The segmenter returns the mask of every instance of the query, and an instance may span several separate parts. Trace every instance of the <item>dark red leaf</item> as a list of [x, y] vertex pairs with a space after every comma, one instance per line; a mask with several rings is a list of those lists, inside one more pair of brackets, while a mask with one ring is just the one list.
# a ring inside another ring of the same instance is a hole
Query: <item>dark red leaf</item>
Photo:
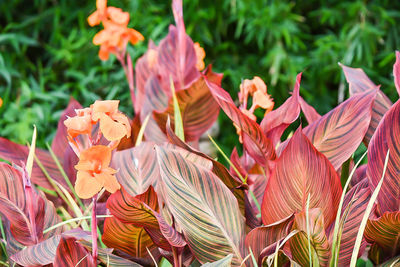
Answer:
[[310, 195], [310, 209], [315, 208], [321, 208], [325, 222], [325, 227], [329, 226], [335, 218], [337, 209], [342, 191], [339, 178], [333, 167], [327, 158], [315, 148], [299, 128], [290, 140], [286, 148], [278, 159], [270, 177], [266, 188], [262, 205], [262, 220], [265, 225], [271, 224], [287, 217], [294, 213], [304, 211], [306, 206], [308, 195]]
[[375, 133], [370, 142], [368, 149], [368, 157], [367, 176], [369, 180], [372, 192], [380, 181], [383, 174], [385, 158], [390, 149], [388, 164], [381, 189], [378, 195], [377, 200], [381, 214], [387, 211], [392, 212], [398, 211], [400, 206], [400, 133], [400, 100], [397, 101], [383, 117]]
[[59, 242], [56, 253], [54, 261], [54, 267], [69, 267], [73, 266], [80, 267], [88, 267], [92, 266], [94, 267], [98, 265], [95, 264], [91, 254], [80, 244], [77, 242], [76, 238], [72, 237], [66, 237], [62, 236]]

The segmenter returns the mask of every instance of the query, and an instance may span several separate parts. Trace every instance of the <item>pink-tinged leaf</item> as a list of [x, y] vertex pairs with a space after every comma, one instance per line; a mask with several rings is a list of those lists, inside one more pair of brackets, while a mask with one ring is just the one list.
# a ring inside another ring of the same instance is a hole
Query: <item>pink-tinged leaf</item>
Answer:
[[160, 176], [156, 156], [154, 149], [154, 143], [150, 142], [142, 142], [139, 146], [116, 152], [113, 156], [112, 163], [112, 167], [117, 170], [116, 177], [118, 181], [130, 195], [135, 196], [145, 193], [151, 184], [154, 188], [160, 178]]
[[383, 254], [380, 258], [385, 259], [393, 257], [400, 254], [400, 211], [393, 212], [385, 212], [380, 218], [376, 219], [368, 219], [367, 225], [365, 229], [364, 236], [369, 243], [373, 243], [379, 246], [382, 250]]
[[[309, 209], [308, 223], [307, 218], [306, 211], [296, 214], [294, 220], [292, 230], [298, 230], [299, 232], [290, 239], [290, 244], [293, 260], [300, 264], [302, 266], [327, 266], [330, 255], [330, 246], [325, 231], [325, 225], [323, 213], [320, 208]], [[310, 260], [309, 250], [311, 250], [311, 263]], [[310, 246], [309, 248], [308, 237], [310, 240]], [[309, 229], [309, 236], [306, 230]]]
[[396, 51], [396, 61], [393, 67], [394, 82], [398, 93], [400, 97], [400, 52], [398, 51]]
[[330, 161], [337, 171], [345, 161], [351, 156], [361, 143], [367, 131], [371, 118], [372, 105], [376, 95], [377, 90], [372, 90], [367, 92], [354, 95], [310, 125], [304, 128], [303, 132], [309, 139], [317, 150], [325, 155]]
[[[177, 92], [176, 95], [178, 101], [183, 123], [185, 138], [186, 142], [196, 141], [213, 125], [218, 117], [220, 107], [216, 102], [211, 94], [206, 82], [205, 81], [206, 77], [201, 77], [188, 88]], [[170, 117], [171, 122], [174, 122], [174, 107], [173, 100], [171, 97], [167, 109], [160, 111], [154, 111], [153, 114], [154, 118], [161, 129], [165, 129], [165, 127], [168, 117]]]
[[98, 266], [95, 264], [91, 254], [80, 244], [77, 242], [76, 238], [72, 237], [61, 237], [61, 239], [59, 242], [56, 253], [53, 266], [56, 267], [69, 267], [73, 266], [80, 267], [88, 267], [92, 266], [93, 267]]
[[[23, 185], [21, 172], [5, 163], [0, 163], [0, 211], [5, 218], [10, 221], [10, 230], [15, 240], [24, 245], [32, 245], [43, 240], [43, 229], [51, 226], [54, 224], [59, 222], [60, 220], [56, 213], [54, 206], [43, 195], [39, 195], [34, 191], [32, 191], [33, 198], [31, 199], [33, 207], [33, 213], [35, 216], [34, 225], [31, 224], [28, 213], [28, 206], [29, 204], [25, 194], [25, 189]], [[46, 237], [50, 236], [56, 232], [46, 233]]]
[[56, 250], [61, 238], [61, 235], [56, 235], [46, 240], [45, 240], [38, 244], [33, 246], [29, 246], [17, 253], [11, 256], [11, 259], [20, 265], [25, 266], [45, 265], [53, 263], [56, 252]]
[[[4, 138], [0, 137], [0, 157], [6, 160], [14, 163], [18, 165], [22, 162], [26, 162], [28, 155], [29, 150], [28, 147], [14, 143]], [[63, 185], [67, 188], [65, 180], [62, 176], [56, 164], [52, 158], [49, 152], [40, 149], [36, 149], [36, 155], [46, 170], [52, 178]], [[31, 180], [32, 182], [45, 188], [53, 190], [52, 186], [38, 165], [34, 162], [32, 171], [32, 175]]]
[[262, 267], [262, 258], [259, 257], [262, 251], [267, 247], [271, 245], [280, 240], [288, 235], [292, 226], [293, 222], [294, 214], [284, 219], [269, 225], [265, 226], [258, 227], [250, 231], [247, 235], [245, 241], [246, 248], [250, 248], [255, 258], [258, 259], [258, 265]]
[[[357, 237], [358, 229], [363, 217], [371, 195], [371, 192], [369, 188], [366, 179], [365, 182], [362, 182], [351, 189], [346, 195], [344, 200], [344, 204], [342, 210], [342, 218], [346, 218], [341, 223], [342, 232], [341, 237], [339, 255], [339, 260], [338, 262], [339, 266], [349, 266], [351, 259], [356, 238]], [[360, 256], [364, 251], [367, 244], [364, 238], [363, 239], [359, 253]]]
[[269, 160], [274, 160], [276, 156], [272, 141], [265, 136], [258, 124], [249, 118], [238, 109], [234, 103], [228, 92], [223, 89], [215, 84], [207, 82], [211, 92], [217, 102], [231, 120], [242, 130], [243, 134], [243, 143], [245, 147], [249, 154], [261, 165], [265, 166]]
[[299, 99], [300, 106], [302, 111], [305, 116], [308, 123], [309, 124], [310, 124], [317, 120], [321, 118], [321, 115], [310, 105], [300, 96]]
[[208, 81], [214, 83], [219, 86], [221, 86], [222, 81], [223, 77], [223, 74], [221, 73], [217, 73], [213, 72], [212, 67], [212, 65], [211, 64], [206, 67], [206, 69], [201, 73], [206, 76]]
[[62, 237], [74, 237], [78, 239], [85, 239], [87, 240], [91, 237], [86, 233], [79, 229], [74, 229], [61, 234], [55, 235], [35, 245], [29, 246], [15, 254], [10, 257], [13, 261], [23, 266], [31, 266], [44, 265], [53, 263], [56, 255], [57, 247]]
[[286, 148], [278, 159], [270, 177], [266, 188], [262, 205], [262, 220], [265, 225], [271, 224], [287, 217], [294, 213], [300, 212], [305, 210], [308, 195], [310, 195], [310, 209], [315, 208], [321, 208], [325, 222], [325, 227], [327, 227], [334, 221], [342, 190], [339, 177], [335, 170], [327, 158], [315, 148], [299, 128], [290, 140]]
[[397, 101], [383, 117], [375, 133], [370, 142], [368, 149], [368, 159], [367, 174], [372, 192], [375, 189], [381, 178], [384, 170], [384, 163], [386, 155], [390, 149], [388, 164], [383, 179], [383, 183], [379, 194], [378, 195], [377, 200], [381, 214], [387, 211], [392, 212], [398, 211], [400, 206], [400, 133], [400, 100]]
[[346, 79], [349, 84], [349, 88], [350, 96], [360, 93], [366, 92], [370, 90], [378, 90], [378, 92], [372, 108], [372, 116], [370, 124], [364, 140], [367, 145], [372, 137], [382, 117], [386, 112], [392, 105], [392, 103], [389, 99], [383, 92], [379, 90], [379, 86], [375, 85], [367, 76], [362, 69], [358, 68], [352, 68], [339, 64], [342, 68], [345, 75]]
[[190, 37], [186, 33], [183, 19], [182, 0], [173, 0], [172, 4], [172, 8], [176, 25], [176, 27], [170, 25], [169, 32], [166, 38], [161, 41], [159, 47], [159, 54], [158, 61], [160, 65], [160, 74], [168, 81], [171, 75], [172, 77], [177, 91], [188, 86], [191, 82], [196, 81], [200, 74], [196, 68], [197, 57], [194, 49], [193, 42]]
[[236, 198], [220, 179], [208, 169], [191, 161], [187, 160], [176, 150], [171, 150], [157, 146], [156, 149], [158, 161], [160, 166], [162, 181], [162, 187], [167, 207], [175, 219], [176, 224], [180, 227], [193, 254], [202, 263], [211, 262], [219, 260], [229, 254], [233, 254], [232, 266], [239, 266], [242, 261], [241, 246], [244, 240], [244, 219], [240, 212]]
[[[128, 194], [123, 188], [110, 196], [107, 202], [107, 207], [110, 211], [121, 223], [110, 221], [110, 226], [113, 222], [113, 227], [109, 227], [112, 232], [107, 233], [107, 240], [116, 243], [120, 242], [118, 238], [114, 238], [119, 235], [115, 234], [118, 230], [116, 226], [120, 226], [128, 231], [131, 228], [127, 226], [123, 226], [120, 224], [130, 224], [139, 227], [143, 227], [158, 246], [166, 250], [171, 250], [171, 246], [178, 247], [182, 247], [186, 245], [186, 243], [181, 235], [165, 221], [161, 215], [156, 212], [158, 209], [158, 201], [157, 196], [153, 188], [149, 186], [149, 190], [143, 194], [134, 197]], [[104, 232], [108, 232], [108, 227]], [[136, 228], [132, 228], [134, 230], [137, 232]], [[115, 242], [111, 239], [116, 239]]]
[[[238, 201], [239, 207], [242, 213], [244, 214], [245, 208], [245, 200], [246, 196], [243, 190], [244, 188], [243, 182], [238, 178], [230, 173], [224, 165], [205, 154], [193, 148], [184, 142], [178, 137], [176, 136], [174, 132], [171, 128], [167, 122], [167, 134], [169, 142], [187, 151], [186, 153], [193, 154], [199, 156], [212, 164], [212, 172], [219, 177], [224, 184], [231, 190]], [[203, 164], [203, 167], [207, 165], [209, 164]]]
[[106, 219], [104, 225], [104, 233], [102, 237], [103, 242], [110, 248], [118, 249], [134, 257], [140, 258], [144, 258], [149, 256], [146, 248], [151, 249], [154, 247], [154, 243], [143, 227], [138, 227], [131, 224], [124, 223], [113, 217]]
[[[350, 184], [352, 187], [356, 185], [368, 177], [366, 175], [367, 168], [367, 164], [362, 164], [364, 165], [359, 166], [354, 173], [353, 177], [350, 183]], [[368, 185], [368, 180], [367, 183]]]
[[300, 99], [299, 93], [301, 77], [302, 73], [299, 73], [296, 78], [295, 86], [291, 97], [290, 97], [277, 109], [272, 111], [265, 116], [261, 123], [261, 128], [269, 139], [271, 139], [274, 145], [278, 144], [283, 133], [287, 127], [297, 119], [300, 113], [300, 106], [299, 97]]

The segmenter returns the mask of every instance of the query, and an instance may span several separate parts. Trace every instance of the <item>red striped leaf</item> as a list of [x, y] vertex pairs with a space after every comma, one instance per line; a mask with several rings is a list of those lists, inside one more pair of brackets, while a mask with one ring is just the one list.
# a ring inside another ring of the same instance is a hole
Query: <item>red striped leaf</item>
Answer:
[[310, 105], [300, 96], [299, 99], [301, 109], [307, 120], [308, 124], [310, 124], [317, 120], [321, 118], [321, 115]]
[[177, 224], [182, 230], [187, 242], [195, 257], [202, 263], [217, 261], [229, 254], [233, 254], [232, 265], [237, 267], [242, 262], [241, 247], [244, 236], [244, 219], [240, 213], [237, 201], [231, 192], [222, 182], [219, 178], [208, 169], [191, 161], [187, 160], [177, 151], [167, 149], [163, 147], [156, 147], [157, 156], [160, 167], [163, 186], [162, 186], [167, 206], [174, 218]]
[[400, 97], [400, 52], [398, 51], [396, 51], [396, 61], [393, 67], [393, 71], [394, 79], [395, 86]]
[[261, 253], [264, 249], [285, 237], [288, 235], [292, 226], [293, 222], [294, 214], [284, 219], [269, 225], [265, 226], [258, 227], [250, 231], [247, 235], [245, 241], [246, 248], [250, 248], [255, 258], [258, 259], [258, 265], [261, 266], [262, 264], [262, 258], [260, 258]]
[[261, 128], [269, 139], [273, 142], [274, 146], [279, 143], [281, 136], [287, 127], [297, 119], [300, 113], [300, 96], [299, 94], [301, 77], [302, 73], [299, 73], [296, 78], [295, 86], [291, 97], [290, 97], [277, 109], [272, 111], [265, 116], [261, 123]]
[[[220, 107], [216, 102], [211, 94], [206, 82], [205, 81], [206, 77], [200, 77], [199, 79], [191, 84], [189, 88], [177, 92], [176, 95], [178, 101], [183, 123], [185, 138], [186, 142], [194, 141], [198, 141], [202, 134], [208, 130], [215, 122], [218, 117]], [[165, 127], [168, 117], [174, 122], [174, 107], [173, 100], [171, 97], [167, 109], [160, 111], [154, 111], [153, 114], [154, 118], [161, 129], [165, 129]]]
[[[299, 230], [299, 233], [293, 236], [290, 240], [290, 244], [293, 260], [303, 266], [327, 266], [330, 254], [330, 246], [325, 231], [325, 226], [324, 217], [321, 209], [317, 208], [308, 210], [308, 223], [307, 218], [306, 211], [296, 214], [293, 225], [292, 230]], [[309, 250], [311, 250], [311, 263], [310, 260]], [[310, 240], [310, 248], [308, 241], [308, 236]], [[309, 228], [309, 234], [307, 231]]]
[[335, 218], [337, 209], [342, 191], [339, 178], [333, 167], [327, 158], [315, 148], [299, 128], [290, 140], [287, 146], [278, 159], [270, 177], [265, 191], [262, 206], [262, 220], [265, 225], [271, 224], [287, 217], [294, 213], [304, 211], [305, 209], [308, 195], [310, 195], [310, 208], [321, 208], [325, 221], [325, 227], [329, 226]]
[[154, 247], [154, 243], [143, 227], [138, 227], [132, 224], [123, 223], [116, 218], [112, 217], [106, 219], [104, 225], [104, 233], [102, 237], [103, 242], [110, 248], [118, 249], [134, 257], [141, 258], [145, 258], [149, 256], [146, 247], [150, 250]]
[[400, 254], [400, 211], [396, 211], [394, 212], [385, 212], [380, 218], [376, 219], [369, 219], [366, 226], [364, 234], [365, 237], [368, 242], [373, 243], [379, 246], [382, 250], [383, 254], [380, 258], [390, 258]]
[[[365, 179], [366, 183], [362, 182], [354, 187], [346, 194], [341, 214], [342, 214], [341, 228], [343, 229], [342, 231], [340, 244], [338, 264], [340, 266], [349, 266], [353, 250], [359, 227], [363, 217], [370, 198], [371, 194], [367, 181]], [[363, 238], [359, 254], [360, 256], [364, 251], [367, 244]]]
[[[1, 158], [14, 163], [18, 165], [22, 162], [25, 162], [28, 156], [29, 149], [25, 146], [17, 144], [8, 140], [4, 138], [0, 137], [0, 158]], [[43, 165], [46, 170], [52, 178], [63, 185], [67, 188], [65, 180], [62, 176], [56, 164], [52, 158], [49, 152], [40, 149], [36, 149], [35, 153], [38, 158]], [[52, 186], [38, 165], [34, 161], [32, 172], [32, 176], [31, 178], [32, 182], [45, 188], [53, 190]]]
[[249, 118], [238, 109], [234, 103], [228, 92], [223, 89], [215, 84], [207, 82], [211, 92], [213, 96], [217, 102], [227, 115], [243, 132], [243, 143], [245, 148], [248, 152], [256, 161], [262, 165], [266, 165], [268, 160], [272, 160], [275, 159], [275, 152], [272, 141], [266, 137], [258, 124]]
[[397, 101], [384, 116], [370, 142], [368, 149], [368, 155], [367, 176], [369, 180], [372, 192], [373, 191], [381, 179], [384, 169], [384, 161], [389, 149], [390, 151], [388, 165], [385, 174], [380, 192], [378, 195], [377, 200], [381, 214], [387, 211], [392, 212], [398, 211], [400, 206], [400, 133], [400, 101]]
[[372, 108], [372, 115], [370, 124], [364, 140], [366, 144], [368, 144], [378, 125], [382, 117], [386, 112], [392, 105], [391, 101], [389, 99], [383, 92], [379, 90], [379, 86], [375, 85], [367, 76], [362, 69], [358, 68], [352, 68], [339, 64], [342, 68], [345, 75], [346, 79], [349, 84], [349, 88], [350, 96], [360, 93], [366, 92], [370, 90], [378, 90], [378, 92]]
[[364, 93], [356, 94], [332, 110], [310, 125], [304, 128], [303, 132], [309, 139], [317, 150], [325, 155], [330, 161], [336, 170], [340, 168], [343, 163], [351, 156], [358, 147], [366, 134], [371, 118], [371, 111], [373, 102], [377, 91], [372, 90]]
[[[8, 219], [10, 223], [10, 230], [14, 238], [20, 243], [24, 245], [32, 245], [43, 240], [43, 229], [51, 226], [59, 222], [60, 220], [56, 213], [54, 206], [42, 195], [38, 195], [34, 190], [32, 193], [31, 205], [33, 206], [33, 212], [35, 216], [34, 220], [35, 224], [31, 224], [28, 213], [28, 200], [26, 196], [26, 189], [24, 187], [21, 172], [5, 163], [0, 163], [0, 211], [4, 217]], [[46, 234], [45, 237], [53, 235], [56, 231], [51, 232]]]
[[145, 193], [151, 185], [155, 187], [160, 178], [159, 169], [156, 159], [156, 155], [154, 151], [154, 143], [150, 142], [142, 142], [139, 146], [117, 152], [113, 155], [112, 164], [113, 168], [120, 170], [115, 174], [118, 181], [130, 195], [135, 196]]
[[95, 264], [91, 254], [80, 244], [77, 242], [76, 238], [72, 237], [66, 237], [62, 236], [57, 247], [57, 249], [54, 261], [54, 267], [70, 267], [72, 266], [81, 267], [98, 266]]

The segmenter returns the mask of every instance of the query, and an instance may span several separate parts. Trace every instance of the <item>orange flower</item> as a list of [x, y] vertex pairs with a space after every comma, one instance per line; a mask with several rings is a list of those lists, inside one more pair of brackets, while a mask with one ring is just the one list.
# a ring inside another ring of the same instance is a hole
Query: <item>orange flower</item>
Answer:
[[100, 129], [105, 138], [110, 141], [117, 141], [126, 135], [129, 139], [131, 133], [131, 129], [129, 121], [127, 117], [122, 113], [118, 111], [119, 100], [107, 100], [103, 101], [96, 101], [92, 106], [92, 120], [95, 122], [100, 121]]
[[240, 87], [239, 99], [241, 103], [243, 103], [244, 108], [248, 107], [247, 106], [247, 101], [250, 94], [253, 98], [253, 104], [249, 111], [253, 114], [254, 110], [260, 107], [266, 110], [265, 115], [273, 109], [274, 104], [273, 100], [267, 92], [267, 87], [261, 78], [256, 76], [251, 80], [247, 80], [249, 79], [244, 80]]
[[97, 145], [81, 152], [79, 162], [75, 167], [77, 170], [77, 179], [75, 183], [75, 189], [78, 196], [83, 199], [87, 199], [92, 197], [100, 191], [103, 187], [112, 194], [120, 188], [120, 185], [114, 175], [117, 171], [110, 167], [109, 166], [111, 159], [111, 148], [101, 145]]
[[202, 48], [198, 42], [196, 42], [195, 44], [194, 42], [194, 47], [197, 59], [196, 66], [196, 68], [200, 71], [204, 69], [205, 67], [204, 59], [206, 54], [205, 55], [205, 50]]
[[96, 4], [98, 9], [88, 17], [88, 22], [90, 26], [93, 26], [103, 23], [104, 29], [95, 35], [93, 42], [96, 45], [100, 45], [99, 56], [101, 60], [107, 60], [110, 53], [115, 54], [125, 49], [128, 42], [134, 44], [145, 39], [138, 31], [128, 28], [127, 27], [130, 17], [128, 12], [123, 12], [122, 9], [114, 7], [107, 7], [107, 0], [97, 0]]
[[75, 138], [77, 136], [81, 134], [86, 134], [91, 135], [92, 127], [92, 121], [91, 114], [92, 112], [90, 108], [86, 108], [82, 109], [78, 109], [74, 111], [78, 114], [74, 117], [71, 117], [64, 120], [64, 124], [67, 128], [67, 132], [71, 138]]
[[0, 98], [0, 108], [2, 106], [3, 102], [2, 98]]

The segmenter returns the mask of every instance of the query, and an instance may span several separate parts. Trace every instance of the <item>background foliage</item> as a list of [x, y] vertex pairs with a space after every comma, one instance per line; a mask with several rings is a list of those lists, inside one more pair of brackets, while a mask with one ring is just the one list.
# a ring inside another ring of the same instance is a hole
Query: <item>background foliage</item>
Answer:
[[[194, 41], [200, 42], [207, 52], [206, 63], [212, 63], [216, 70], [225, 74], [222, 86], [235, 97], [241, 80], [257, 75], [264, 79], [277, 104], [281, 104], [292, 89], [296, 73], [304, 71], [301, 93], [322, 115], [337, 103], [339, 88], [347, 86], [337, 61], [353, 67], [362, 67], [374, 82], [382, 85], [382, 89], [393, 101], [395, 93], [391, 71], [395, 58], [394, 52], [399, 46], [400, 3], [391, 1], [308, 1], [304, 2], [255, 0], [192, 0], [184, 2], [184, 14], [187, 31]], [[100, 98], [106, 99], [117, 98], [121, 100], [121, 109], [132, 116], [129, 92], [122, 68], [114, 58], [102, 63], [97, 56], [98, 48], [90, 42], [99, 28], [90, 28], [86, 21], [87, 16], [95, 9], [95, 1], [61, 0], [36, 0], [30, 1], [16, 0], [0, 2], [0, 84], [0, 95], [5, 102], [0, 111], [0, 135], [20, 143], [25, 143], [31, 136], [31, 125], [35, 123], [40, 128], [38, 145], [43, 146], [52, 139], [61, 110], [66, 107], [70, 94], [86, 106]], [[157, 41], [166, 36], [168, 25], [173, 22], [170, 1], [142, 0], [109, 0], [110, 4], [122, 8], [131, 14], [131, 26], [140, 31], [147, 40], [129, 51], [135, 59], [145, 51], [149, 38]], [[222, 129], [219, 141], [224, 148], [230, 147], [237, 142], [237, 136], [224, 134], [225, 131], [233, 133], [234, 129], [225, 115], [221, 115], [220, 124]]]

